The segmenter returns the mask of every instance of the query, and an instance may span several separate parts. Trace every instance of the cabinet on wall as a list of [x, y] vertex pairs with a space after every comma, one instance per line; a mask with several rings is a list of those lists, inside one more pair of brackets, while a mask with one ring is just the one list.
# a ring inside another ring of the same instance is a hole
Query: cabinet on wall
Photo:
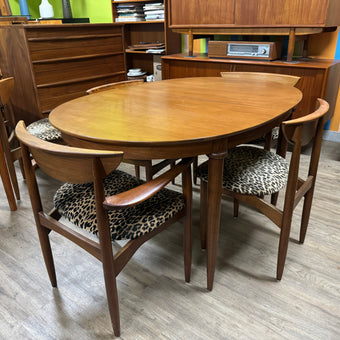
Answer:
[[167, 19], [167, 2], [152, 0], [117, 1], [112, 1], [113, 21], [116, 22], [118, 15], [117, 6], [122, 5], [139, 5], [144, 6], [145, 4], [164, 3], [164, 19], [149, 20], [143, 21], [124, 21], [120, 23], [124, 25], [124, 45], [126, 57], [126, 64], [127, 70], [131, 68], [140, 68], [150, 74], [153, 74], [153, 53], [148, 53], [144, 50], [134, 50], [129, 48], [129, 46], [142, 43], [165, 42], [165, 51], [161, 54], [164, 55], [171, 54], [180, 52], [181, 46], [181, 39], [180, 35], [169, 30]]
[[315, 103], [317, 98], [324, 98], [330, 103], [330, 112], [334, 112], [340, 80], [340, 61], [319, 59], [312, 59], [308, 61], [302, 61], [295, 63], [288, 63], [281, 61], [271, 61], [273, 62], [229, 59], [213, 59], [202, 56], [197, 56], [194, 58], [188, 58], [181, 54], [178, 55], [166, 56], [162, 58], [163, 79], [179, 78], [184, 77], [199, 77], [220, 76], [220, 72], [255, 72], [278, 73], [299, 76], [301, 79], [297, 86], [303, 93], [303, 99], [298, 105], [294, 113], [294, 117], [299, 117], [311, 112], [315, 109]]
[[16, 79], [11, 101], [17, 120], [22, 119], [28, 124], [47, 115], [54, 108], [64, 102], [85, 95], [87, 89], [109, 82], [121, 81], [126, 79], [123, 43], [123, 26], [114, 24], [77, 24], [43, 25], [36, 24], [32, 25], [16, 25], [0, 26], [0, 67], [4, 77], [12, 76]]
[[205, 34], [248, 35], [266, 35], [289, 36], [288, 42], [287, 61], [292, 61], [295, 43], [297, 36], [307, 42], [309, 35], [323, 32], [340, 25], [340, 0], [236, 0], [214, 1], [187, 0], [184, 2], [181, 0], [168, 0], [169, 26], [175, 32], [189, 35], [189, 55], [192, 56], [193, 46], [193, 36]]
[[338, 26], [340, 23], [340, 4], [339, 0], [240, 0], [209, 1], [191, 0], [168, 0], [169, 10], [169, 26], [173, 28], [180, 27], [236, 27], [258, 26], [309, 27], [325, 27]]

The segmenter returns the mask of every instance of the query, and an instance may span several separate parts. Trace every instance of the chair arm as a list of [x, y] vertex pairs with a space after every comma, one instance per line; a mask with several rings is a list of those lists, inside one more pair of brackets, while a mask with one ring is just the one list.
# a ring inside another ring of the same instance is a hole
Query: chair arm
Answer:
[[180, 161], [179, 163], [163, 174], [156, 178], [137, 187], [116, 195], [108, 197], [106, 197], [103, 203], [104, 208], [109, 209], [118, 209], [127, 208], [133, 206], [142, 202], [154, 195], [158, 192], [168, 184], [178, 175], [184, 171], [192, 162], [194, 158], [187, 158]]

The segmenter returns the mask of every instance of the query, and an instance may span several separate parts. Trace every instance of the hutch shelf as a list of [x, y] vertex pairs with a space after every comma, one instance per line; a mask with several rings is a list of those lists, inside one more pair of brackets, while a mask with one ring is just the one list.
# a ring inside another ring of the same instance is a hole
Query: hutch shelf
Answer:
[[133, 68], [140, 68], [149, 74], [153, 73], [153, 58], [155, 54], [151, 53], [147, 53], [144, 51], [138, 51], [129, 49], [129, 46], [142, 43], [165, 42], [165, 51], [160, 55], [166, 55], [180, 52], [181, 44], [181, 39], [180, 34], [172, 32], [168, 27], [167, 18], [167, 3], [159, 0], [146, 0], [124, 1], [118, 0], [120, 1], [112, 1], [112, 6], [113, 20], [115, 23], [118, 16], [117, 10], [117, 6], [123, 4], [131, 5], [138, 4], [143, 5], [147, 4], [160, 3], [160, 2], [164, 3], [164, 20], [132, 21], [119, 22], [124, 28], [124, 45], [127, 70]]

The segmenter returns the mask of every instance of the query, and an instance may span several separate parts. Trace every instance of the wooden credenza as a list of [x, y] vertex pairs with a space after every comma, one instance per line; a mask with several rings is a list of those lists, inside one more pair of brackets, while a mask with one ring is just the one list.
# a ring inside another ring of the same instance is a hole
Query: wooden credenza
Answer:
[[12, 76], [16, 79], [11, 102], [17, 120], [22, 119], [28, 124], [47, 115], [54, 108], [60, 104], [72, 99], [85, 95], [88, 88], [110, 82], [126, 80], [123, 41], [123, 26], [118, 24], [91, 24], [25, 25], [14, 25], [0, 26], [0, 68], [4, 77]]
[[311, 112], [315, 109], [315, 102], [318, 97], [326, 99], [330, 105], [330, 112], [334, 112], [340, 81], [340, 60], [311, 59], [294, 63], [287, 63], [283, 61], [264, 61], [209, 58], [205, 56], [197, 56], [189, 59], [186, 55], [180, 54], [162, 57], [162, 75], [163, 79], [167, 79], [187, 77], [203, 77], [220, 76], [220, 72], [256, 72], [277, 73], [293, 75], [301, 77], [301, 79], [297, 86], [303, 93], [303, 99], [298, 105], [293, 117], [299, 117]]

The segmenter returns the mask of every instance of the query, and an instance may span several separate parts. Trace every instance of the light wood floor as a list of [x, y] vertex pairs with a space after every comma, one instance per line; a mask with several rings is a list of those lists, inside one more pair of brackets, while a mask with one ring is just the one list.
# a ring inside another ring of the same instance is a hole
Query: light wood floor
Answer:
[[[273, 224], [254, 210], [241, 206], [238, 219], [232, 218], [232, 207], [229, 201], [223, 200], [218, 258], [213, 292], [206, 291], [205, 252], [200, 250], [199, 231], [199, 187], [194, 185], [193, 248], [193, 260], [192, 279], [190, 284], [184, 284], [182, 249], [182, 224], [176, 224], [147, 243], [139, 250], [118, 277], [122, 334], [120, 339], [340, 339], [340, 228], [339, 224], [340, 198], [340, 144], [327, 142], [323, 150], [310, 222], [305, 244], [297, 244], [300, 208], [296, 210], [284, 275], [281, 282], [275, 282], [278, 231]], [[101, 267], [98, 261], [58, 235], [52, 235], [52, 246], [54, 250], [58, 283], [58, 289], [51, 288], [43, 262], [30, 206], [26, 185], [18, 171], [22, 199], [18, 204], [18, 211], [10, 212], [2, 188], [0, 192], [0, 339], [114, 339], [109, 317]], [[58, 184], [38, 170], [47, 207]]]

